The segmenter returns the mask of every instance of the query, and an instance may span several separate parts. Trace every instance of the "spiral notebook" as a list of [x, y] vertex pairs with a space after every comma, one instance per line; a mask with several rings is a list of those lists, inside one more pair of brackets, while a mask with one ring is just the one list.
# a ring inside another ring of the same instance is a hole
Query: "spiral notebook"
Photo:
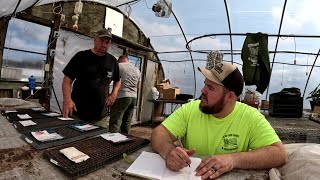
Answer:
[[202, 178], [199, 176], [195, 176], [196, 173], [195, 170], [202, 160], [199, 158], [190, 157], [192, 162], [191, 161], [190, 167], [186, 167], [181, 170], [177, 172], [172, 171], [167, 168], [165, 162], [165, 161], [159, 154], [147, 152], [143, 151], [140, 155], [126, 171], [126, 173], [132, 175], [146, 178], [150, 179], [161, 180], [199, 180]]

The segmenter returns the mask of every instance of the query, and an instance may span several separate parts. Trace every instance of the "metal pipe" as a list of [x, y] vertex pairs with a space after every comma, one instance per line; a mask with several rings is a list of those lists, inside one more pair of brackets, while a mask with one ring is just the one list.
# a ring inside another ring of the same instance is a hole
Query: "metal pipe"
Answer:
[[140, 0], [133, 0], [128, 2], [115, 6], [118, 7], [128, 4], [138, 1], [142, 1]]
[[307, 80], [303, 94], [303, 100], [304, 98], [306, 89], [311, 75], [313, 69], [315, 65], [317, 59], [320, 53], [320, 48], [317, 55], [315, 58], [314, 62], [312, 66]]
[[[297, 64], [291, 63], [287, 63], [279, 62], [275, 61], [274, 64], [281, 64], [293, 66], [309, 67], [312, 67], [312, 65]], [[170, 60], [162, 59], [161, 62], [169, 62], [174, 63], [183, 62], [192, 61], [187, 59], [185, 60]], [[204, 62], [208, 60], [206, 59], [194, 59], [194, 61]], [[243, 66], [242, 65], [242, 63], [234, 62], [233, 63]], [[225, 60], [223, 61], [230, 62], [232, 61]], [[314, 65], [314, 67], [320, 67], [320, 66]]]
[[[276, 53], [284, 53], [293, 54], [297, 53], [295, 54], [313, 55], [317, 55], [316, 53], [302, 52], [296, 51], [298, 52], [292, 51], [269, 51], [269, 54]], [[189, 51], [185, 51], [181, 50], [179, 51], [169, 51], [157, 52], [157, 54], [162, 54], [179, 53], [184, 53]], [[207, 54], [209, 52], [213, 50], [190, 50], [193, 52], [199, 53], [203, 53]], [[233, 50], [233, 54], [236, 55], [241, 55], [241, 50]], [[218, 50], [225, 53], [223, 54], [232, 54], [229, 51], [231, 50]]]
[[[196, 83], [196, 79], [195, 68], [193, 58], [191, 51], [191, 49], [189, 48], [187, 48], [189, 51], [190, 56], [193, 68], [194, 80], [194, 97], [196, 97], [196, 86], [197, 88]], [[184, 37], [186, 43], [188, 42], [185, 34], [181, 25], [174, 12], [173, 11], [172, 9], [172, 13], [179, 26], [180, 29]], [[164, 2], [168, 5], [166, 1], [164, 0]]]
[[46, 55], [46, 53], [43, 53], [31, 51], [19, 49], [14, 48], [4, 47], [4, 49], [14, 50], [17, 51], [31, 53], [35, 54]]
[[228, 8], [226, 0], [224, 0], [225, 7], [227, 16], [229, 31], [230, 35], [230, 39], [231, 53], [231, 63], [233, 63], [233, 46], [232, 37], [231, 32], [232, 34], [231, 29], [231, 27], [229, 15]]
[[19, 0], [12, 14], [10, 14], [15, 16], [17, 9], [19, 6], [21, 2], [21, 0]]
[[[285, 0], [282, 12], [282, 14], [279, 27], [278, 34], [279, 36], [280, 34], [281, 30], [284, 16], [286, 6], [287, 0]], [[271, 80], [271, 76], [273, 68], [274, 61], [275, 59], [276, 53], [275, 54], [274, 52], [273, 60], [271, 64], [270, 72], [270, 76], [269, 83]], [[279, 39], [279, 37], [278, 35], [275, 47], [275, 50], [274, 51], [276, 52], [277, 50]], [[269, 85], [268, 85], [266, 93], [266, 100], [268, 97]]]

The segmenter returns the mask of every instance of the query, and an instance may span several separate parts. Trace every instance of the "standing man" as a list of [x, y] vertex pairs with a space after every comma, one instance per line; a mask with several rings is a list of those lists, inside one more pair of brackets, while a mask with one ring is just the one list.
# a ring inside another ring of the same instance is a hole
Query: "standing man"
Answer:
[[[107, 115], [107, 108], [112, 106], [117, 96], [117, 94], [121, 84], [119, 72], [119, 67], [116, 58], [107, 52], [111, 44], [112, 35], [110, 27], [107, 29], [103, 28], [97, 32], [97, 33], [94, 37], [94, 47], [91, 49], [79, 52], [73, 56], [73, 57], [64, 69], [63, 72], [65, 74], [62, 85], [63, 99], [63, 116], [68, 117], [74, 114], [82, 120], [97, 124], [101, 124], [99, 121]], [[112, 91], [109, 95], [109, 85], [112, 80], [114, 84]], [[72, 83], [73, 83], [72, 93], [71, 91]]]
[[139, 90], [140, 82], [140, 71], [129, 61], [127, 56], [123, 55], [118, 58], [121, 80], [121, 87], [118, 94], [117, 98], [114, 104], [111, 108], [110, 114], [109, 129], [110, 132], [120, 132], [128, 134], [131, 126], [131, 121], [133, 113], [137, 98], [137, 91]]
[[[205, 76], [204, 86], [201, 91], [201, 100], [195, 100], [183, 105], [168, 117], [163, 123], [153, 130], [151, 137], [152, 148], [161, 155], [166, 160], [166, 165], [170, 170], [177, 171], [187, 166], [191, 163], [190, 156], [197, 152], [197, 155], [206, 157], [196, 169], [196, 176], [201, 176], [202, 179], [214, 179], [219, 176], [230, 171], [235, 168], [240, 169], [266, 169], [280, 166], [286, 163], [286, 151], [281, 141], [270, 124], [260, 112], [256, 109], [247, 105], [237, 101], [238, 97], [242, 92], [244, 83], [242, 75], [236, 66], [226, 62], [222, 62], [213, 66], [207, 64], [207, 68], [198, 68], [201, 73]], [[174, 145], [174, 142], [179, 138], [183, 138], [185, 149]]]

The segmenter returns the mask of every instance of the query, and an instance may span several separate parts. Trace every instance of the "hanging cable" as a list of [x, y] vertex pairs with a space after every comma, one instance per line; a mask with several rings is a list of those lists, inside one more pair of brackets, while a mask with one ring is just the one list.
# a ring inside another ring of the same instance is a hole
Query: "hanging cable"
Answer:
[[146, 0], [144, 0], [145, 4], [147, 8], [147, 9], [151, 9], [153, 8], [149, 8], [147, 3]]
[[294, 64], [298, 63], [295, 61], [297, 61], [296, 56], [296, 51], [297, 53], [296, 46], [296, 41], [295, 36], [293, 36], [294, 40], [295, 50], [295, 55]]
[[307, 60], [307, 64], [306, 73], [306, 77], [308, 74], [308, 63], [309, 55], [308, 53]]
[[308, 83], [313, 69], [315, 66], [317, 60], [320, 53], [320, 48], [317, 55], [315, 58], [314, 62], [312, 66], [309, 74], [308, 77], [305, 87], [303, 94], [303, 96], [302, 96], [304, 100], [304, 98], [305, 94]]
[[132, 12], [132, 9], [130, 4], [127, 4], [125, 7], [125, 11], [127, 12], [127, 15], [129, 18]]
[[283, 84], [283, 79], [284, 69], [284, 65], [283, 63], [282, 72], [281, 83], [281, 87]]
[[52, 87], [55, 99], [57, 103], [59, 109], [62, 115], [62, 113], [63, 113], [57, 98], [55, 90], [53, 84]]
[[[13, 29], [12, 27], [10, 33], [9, 37], [8, 48], [6, 53], [5, 66], [8, 67], [8, 58], [10, 50], [12, 35]], [[15, 21], [16, 18], [14, 17], [13, 16], [12, 25], [14, 25]]]

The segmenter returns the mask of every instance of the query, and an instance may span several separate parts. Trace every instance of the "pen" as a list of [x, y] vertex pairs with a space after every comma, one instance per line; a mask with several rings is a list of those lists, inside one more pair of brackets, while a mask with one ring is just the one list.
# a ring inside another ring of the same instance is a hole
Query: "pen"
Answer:
[[[178, 137], [177, 137], [179, 144], [181, 148], [184, 148], [180, 138]], [[181, 157], [179, 156], [181, 159], [187, 163], [190, 168], [190, 164]]]

